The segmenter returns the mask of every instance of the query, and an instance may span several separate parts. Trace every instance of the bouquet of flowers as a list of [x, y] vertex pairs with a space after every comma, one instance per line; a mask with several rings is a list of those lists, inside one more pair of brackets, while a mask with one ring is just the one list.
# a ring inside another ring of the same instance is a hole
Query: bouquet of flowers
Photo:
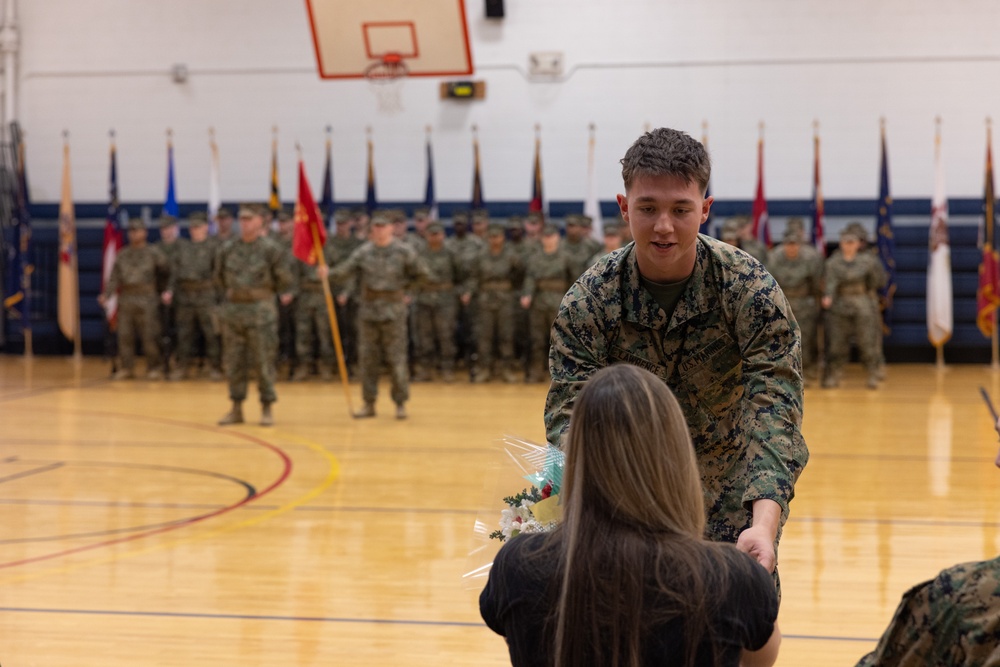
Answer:
[[[486, 481], [481, 507], [474, 531], [476, 545], [469, 555], [469, 571], [463, 576], [468, 587], [481, 589], [483, 583], [479, 580], [487, 575], [494, 556], [499, 547], [498, 542], [503, 542], [521, 533], [545, 532], [555, 527], [561, 519], [560, 491], [562, 486], [565, 455], [560, 449], [547, 445], [541, 445], [506, 435], [501, 442], [503, 462], [496, 465]], [[518, 493], [503, 497], [503, 506], [498, 515], [497, 498], [515, 488], [516, 480], [528, 481], [528, 486]]]
[[490, 533], [489, 538], [504, 541], [521, 533], [545, 532], [555, 527], [561, 517], [561, 507], [559, 503], [559, 495], [562, 483], [564, 460], [563, 452], [550, 445], [542, 446], [527, 442], [508, 439], [506, 451], [522, 471], [529, 471], [523, 476], [532, 486], [512, 496], [503, 497], [503, 501], [508, 507], [501, 511], [500, 528]]

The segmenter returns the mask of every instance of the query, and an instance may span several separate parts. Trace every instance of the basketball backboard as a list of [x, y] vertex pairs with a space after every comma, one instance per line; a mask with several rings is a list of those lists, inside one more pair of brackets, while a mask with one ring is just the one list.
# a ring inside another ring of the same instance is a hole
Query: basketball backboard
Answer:
[[371, 78], [368, 69], [381, 63], [402, 63], [406, 76], [459, 76], [474, 73], [463, 0], [306, 0], [310, 19], [320, 78]]

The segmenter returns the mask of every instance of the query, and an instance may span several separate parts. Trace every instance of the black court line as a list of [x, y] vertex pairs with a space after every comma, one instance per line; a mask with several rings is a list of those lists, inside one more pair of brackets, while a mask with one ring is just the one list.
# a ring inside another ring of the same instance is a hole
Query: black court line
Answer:
[[[65, 465], [65, 462], [57, 462], [48, 465], [44, 465], [40, 467], [18, 473], [15, 473], [4, 477], [0, 477], [0, 484], [29, 476], [46, 472], [57, 469]], [[17, 461], [17, 459], [16, 458], [4, 460], [6, 463]], [[23, 463], [23, 461], [18, 461], [19, 462]]]
[[[392, 619], [304, 616], [259, 615], [253, 614], [231, 614], [183, 612], [69, 609], [8, 607], [0, 607], [0, 612], [21, 613], [60, 614], [166, 618], [185, 618], [227, 620], [250, 620], [355, 624], [397, 625], [476, 628], [487, 628], [484, 622], [441, 621], [431, 621], [411, 619]], [[838, 641], [875, 643], [879, 638], [871, 638], [783, 634], [783, 639], [795, 639], [815, 641]]]

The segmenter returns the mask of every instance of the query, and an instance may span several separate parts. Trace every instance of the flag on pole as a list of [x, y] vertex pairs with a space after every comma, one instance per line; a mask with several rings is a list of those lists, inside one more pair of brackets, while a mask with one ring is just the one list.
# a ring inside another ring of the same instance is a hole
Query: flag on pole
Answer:
[[277, 145], [277, 128], [274, 128], [274, 135], [272, 141], [272, 155], [270, 179], [270, 187], [269, 208], [275, 216], [280, 212], [281, 206], [279, 191], [278, 156]]
[[811, 204], [812, 230], [812, 237], [814, 246], [821, 256], [826, 256], [824, 217], [825, 213], [821, 182], [820, 161], [820, 140], [817, 123], [814, 132], [814, 163], [813, 186], [813, 196]]
[[332, 150], [332, 141], [331, 137], [332, 129], [329, 125], [326, 129], [327, 133], [326, 145], [325, 146], [326, 152], [323, 182], [323, 189], [319, 206], [321, 210], [322, 216], [324, 223], [324, 229], [328, 228], [332, 219], [335, 206], [334, 200], [333, 183]]
[[78, 336], [79, 316], [78, 260], [77, 249], [75, 217], [71, 185], [70, 150], [67, 139], [64, 144], [64, 158], [59, 216], [59, 253], [57, 318], [59, 327], [64, 336], [71, 341], [76, 341]]
[[168, 131], [168, 139], [167, 143], [168, 157], [167, 180], [165, 202], [162, 210], [162, 214], [172, 216], [175, 218], [179, 217], [179, 210], [176, 195], [172, 138], [172, 132]]
[[32, 233], [29, 209], [30, 201], [27, 180], [24, 141], [18, 124], [14, 121], [10, 126], [17, 179], [15, 197], [12, 212], [12, 232], [9, 238], [7, 264], [8, 271], [5, 281], [4, 307], [8, 318], [20, 322], [22, 332], [27, 333], [31, 331], [30, 315], [31, 311], [31, 279], [34, 269], [32, 261]]
[[480, 156], [477, 128], [473, 125], [473, 141], [474, 169], [472, 193], [470, 209], [475, 210], [484, 208], [481, 177]]
[[544, 210], [543, 182], [541, 165], [540, 144], [540, 128], [536, 125], [535, 148], [532, 179], [532, 197], [529, 206], [529, 212], [537, 212], [542, 213], [543, 219], [546, 217]]
[[757, 178], [755, 197], [752, 208], [752, 234], [768, 248], [773, 247], [769, 227], [769, 219], [764, 191], [764, 153], [763, 124], [761, 124], [761, 135], [758, 141]]
[[368, 133], [367, 146], [367, 181], [366, 210], [369, 216], [378, 206], [377, 202], [373, 151], [373, 142], [371, 138], [371, 131], [369, 127]]
[[948, 205], [945, 193], [945, 183], [941, 152], [940, 120], [939, 120], [935, 138], [934, 170], [935, 174], [934, 191], [931, 206], [931, 220], [929, 234], [929, 261], [927, 277], [927, 324], [929, 341], [936, 347], [941, 348], [950, 338], [953, 331], [953, 303], [951, 263], [948, 222]]
[[977, 292], [977, 325], [984, 337], [991, 338], [994, 333], [996, 318], [995, 312], [1000, 305], [1000, 253], [997, 252], [995, 244], [995, 231], [996, 224], [994, 183], [991, 144], [991, 127], [987, 125], [987, 144], [983, 212], [983, 218], [979, 236], [983, 255], [979, 270], [979, 278]]
[[214, 129], [210, 129], [210, 159], [209, 192], [207, 208], [207, 212], [210, 226], [209, 232], [214, 236], [217, 232], [217, 224], [216, 220], [218, 212], [221, 207], [221, 197], [219, 153], [214, 134]]
[[438, 210], [436, 201], [432, 149], [429, 130], [426, 142], [426, 152], [427, 174], [424, 203], [424, 206], [429, 209], [428, 220], [438, 220]]
[[886, 276], [886, 283], [879, 291], [879, 297], [882, 314], [883, 335], [891, 335], [891, 327], [894, 295], [896, 290], [896, 263], [894, 255], [894, 235], [892, 225], [892, 198], [890, 193], [885, 124], [883, 119], [881, 127], [880, 190], [876, 226], [876, 230], [878, 254], [883, 266]]
[[298, 194], [295, 206], [295, 224], [293, 233], [292, 248], [293, 253], [296, 258], [311, 265], [315, 265], [319, 262], [327, 236], [326, 229], [313, 195], [306, 174], [303, 161], [299, 159], [299, 171]]
[[[116, 164], [116, 148], [112, 132], [110, 152], [109, 204], [103, 238], [102, 253], [102, 278], [101, 287], [102, 293], [109, 280], [117, 255], [123, 244], [123, 236], [120, 218]], [[112, 294], [105, 303], [105, 315], [113, 331], [117, 324], [117, 296]]]
[[591, 123], [588, 144], [587, 180], [587, 187], [584, 205], [584, 214], [592, 219], [593, 223], [591, 236], [600, 242], [604, 238], [603, 221], [600, 205], [597, 193], [596, 178], [596, 126]]

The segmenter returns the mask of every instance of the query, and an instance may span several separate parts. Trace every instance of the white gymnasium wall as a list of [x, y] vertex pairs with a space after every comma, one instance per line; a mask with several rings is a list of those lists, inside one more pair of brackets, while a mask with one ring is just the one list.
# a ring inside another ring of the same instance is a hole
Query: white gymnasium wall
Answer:
[[[878, 117], [887, 118], [892, 187], [895, 198], [931, 196], [934, 117], [942, 116], [949, 196], [981, 197], [986, 116], [1000, 113], [1000, 43], [1000, 4], [992, 0], [837, 0], [506, 0], [506, 19], [485, 20], [482, 0], [466, 0], [476, 76], [488, 84], [484, 102], [444, 102], [438, 99], [439, 79], [411, 79], [402, 84], [404, 114], [382, 115], [366, 82], [319, 80], [304, 0], [17, 0], [21, 47], [18, 77], [18, 113], [27, 134], [29, 174], [34, 202], [59, 200], [62, 130], [71, 132], [74, 198], [79, 202], [106, 202], [109, 128], [117, 130], [121, 200], [158, 202], [164, 195], [166, 127], [173, 128], [180, 202], [205, 202], [208, 192], [208, 126], [215, 126], [222, 159], [222, 192], [225, 201], [266, 198], [272, 125], [280, 126], [282, 199], [295, 199], [295, 140], [303, 144], [314, 189], [318, 189], [325, 125], [333, 125], [336, 198], [357, 201], [364, 198], [365, 126], [373, 126], [379, 199], [406, 201], [422, 200], [424, 126], [433, 126], [438, 198], [445, 201], [468, 200], [471, 189], [471, 124], [479, 125], [486, 202], [528, 200], [534, 124], [541, 123], [546, 197], [551, 200], [583, 200], [588, 124], [596, 123], [599, 197], [609, 201], [621, 189], [618, 160], [646, 123], [681, 128], [698, 137], [706, 120], [714, 163], [713, 193], [721, 199], [752, 199], [758, 122], [766, 122], [766, 188], [769, 199], [807, 199], [811, 190], [813, 119], [822, 123], [824, 188], [827, 198], [874, 199], [877, 189]], [[564, 51], [567, 70], [559, 80], [533, 80], [527, 74], [529, 52]], [[191, 72], [187, 83], [173, 83], [169, 70], [180, 62]]]

